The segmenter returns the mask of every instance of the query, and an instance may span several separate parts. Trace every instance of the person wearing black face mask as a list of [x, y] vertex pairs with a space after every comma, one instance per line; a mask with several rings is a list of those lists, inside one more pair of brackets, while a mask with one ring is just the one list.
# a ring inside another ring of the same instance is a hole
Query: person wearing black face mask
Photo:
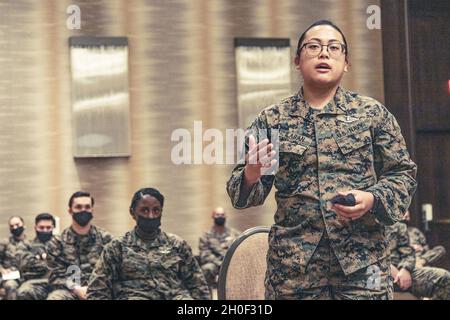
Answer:
[[[89, 277], [105, 245], [111, 241], [112, 237], [108, 232], [92, 224], [92, 220], [94, 215], [94, 198], [87, 192], [77, 191], [69, 198], [69, 207], [68, 211], [72, 218], [72, 222], [71, 226], [63, 231], [60, 237], [53, 237], [47, 244], [47, 261], [50, 269], [49, 280], [50, 285], [55, 289], [47, 297], [48, 300], [72, 300], [85, 299]], [[73, 270], [72, 274], [68, 274], [67, 270], [68, 266], [72, 266]], [[74, 271], [78, 271], [79, 277], [73, 277]]]
[[[28, 246], [29, 242], [26, 238], [25, 233], [24, 220], [18, 216], [12, 216], [8, 221], [8, 223], [11, 234], [10, 238], [6, 241], [0, 243], [0, 271], [3, 276], [11, 272], [19, 270], [19, 261], [17, 253], [21, 250], [22, 246]], [[1, 281], [0, 285], [5, 291], [7, 300], [15, 300], [16, 298], [17, 288], [19, 287], [21, 279], [14, 279]]]
[[136, 224], [135, 228], [120, 238], [114, 240], [105, 247], [103, 253], [92, 274], [88, 285], [87, 298], [94, 300], [114, 300], [135, 299], [158, 300], [201, 299], [210, 299], [210, 293], [202, 272], [188, 244], [178, 236], [161, 231], [161, 219], [163, 210], [164, 198], [160, 192], [153, 188], [144, 188], [139, 190], [134, 195], [130, 207], [130, 213]]
[[47, 262], [47, 251], [46, 244], [53, 238], [53, 230], [55, 227], [55, 219], [50, 213], [41, 213], [35, 217], [35, 226], [36, 236], [32, 243], [28, 246], [23, 246], [23, 249], [20, 255], [20, 268], [21, 278], [26, 281], [22, 283], [17, 291], [17, 299], [22, 300], [42, 300], [46, 299], [47, 295], [51, 291], [51, 287], [48, 282], [49, 269]]
[[233, 241], [239, 236], [240, 232], [234, 229], [225, 226], [226, 218], [225, 212], [222, 207], [218, 207], [212, 212], [212, 216], [214, 223], [210, 231], [203, 234], [199, 241], [199, 250], [201, 267], [204, 273], [210, 287], [215, 288], [217, 285], [217, 279], [220, 267], [227, 251]]

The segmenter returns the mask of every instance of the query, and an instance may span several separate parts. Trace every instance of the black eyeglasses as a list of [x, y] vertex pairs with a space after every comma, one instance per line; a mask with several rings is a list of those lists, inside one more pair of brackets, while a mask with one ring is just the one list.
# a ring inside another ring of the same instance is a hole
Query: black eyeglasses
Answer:
[[304, 48], [307, 55], [307, 56], [311, 57], [315, 57], [319, 55], [323, 51], [323, 47], [327, 47], [327, 51], [328, 51], [331, 57], [336, 58], [340, 57], [346, 50], [346, 45], [342, 43], [336, 42], [331, 43], [327, 45], [322, 45], [321, 43], [315, 42], [308, 42], [310, 43], [306, 43], [300, 48], [299, 52]]

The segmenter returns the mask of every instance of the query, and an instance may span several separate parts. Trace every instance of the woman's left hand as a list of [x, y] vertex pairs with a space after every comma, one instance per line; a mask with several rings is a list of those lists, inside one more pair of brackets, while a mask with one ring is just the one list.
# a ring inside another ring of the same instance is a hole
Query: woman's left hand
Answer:
[[372, 209], [374, 202], [374, 197], [372, 193], [359, 190], [352, 190], [345, 192], [337, 192], [341, 195], [346, 195], [350, 193], [354, 195], [356, 202], [356, 206], [345, 206], [338, 204], [333, 204], [332, 208], [339, 216], [347, 220], [353, 220], [358, 219], [370, 210]]

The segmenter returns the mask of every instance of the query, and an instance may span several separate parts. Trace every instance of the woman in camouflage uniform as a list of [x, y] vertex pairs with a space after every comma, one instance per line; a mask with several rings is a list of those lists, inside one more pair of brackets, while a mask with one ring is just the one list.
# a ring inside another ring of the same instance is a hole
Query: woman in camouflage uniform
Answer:
[[[227, 190], [234, 207], [240, 209], [263, 204], [273, 185], [276, 189], [277, 210], [275, 214], [275, 222], [270, 231], [265, 285], [267, 299], [391, 299], [393, 295], [392, 279], [389, 272], [388, 249], [384, 232], [385, 225], [396, 223], [407, 209], [416, 186], [416, 166], [411, 160], [397, 122], [392, 114], [377, 100], [343, 89], [339, 84], [349, 66], [347, 41], [341, 30], [330, 21], [322, 20], [311, 25], [299, 39], [295, 63], [305, 82], [298, 93], [264, 109], [250, 126], [254, 133], [248, 138], [246, 162], [235, 167], [227, 184]], [[354, 205], [346, 206], [329, 203], [336, 196], [350, 193], [355, 197]], [[279, 146], [268, 140], [274, 130], [278, 130]], [[277, 164], [280, 168], [272, 175], [264, 174]]]
[[87, 299], [127, 300], [132, 299], [148, 300], [209, 299], [210, 293], [206, 281], [189, 245], [178, 236], [164, 232], [160, 230], [160, 223], [164, 201], [164, 197], [158, 190], [151, 188], [139, 189], [134, 195], [130, 207], [130, 213], [136, 222], [136, 227], [121, 238], [115, 239], [104, 248], [99, 262], [91, 275], [88, 286]]

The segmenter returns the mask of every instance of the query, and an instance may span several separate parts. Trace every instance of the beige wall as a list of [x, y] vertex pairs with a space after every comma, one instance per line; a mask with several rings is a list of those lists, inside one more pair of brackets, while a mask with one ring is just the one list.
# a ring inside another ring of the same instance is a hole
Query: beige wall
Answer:
[[[31, 231], [34, 215], [46, 211], [60, 216], [63, 228], [71, 222], [67, 213], [67, 200], [71, 193], [79, 189], [91, 191], [96, 199], [96, 223], [119, 236], [134, 225], [127, 212], [133, 191], [144, 186], [155, 186], [167, 197], [162, 220], [164, 228], [185, 238], [196, 250], [198, 236], [210, 226], [210, 211], [214, 206], [222, 205], [228, 209], [230, 224], [242, 230], [257, 225], [270, 225], [273, 219], [274, 203], [273, 194], [263, 207], [246, 210], [238, 214], [231, 207], [225, 188], [232, 167], [228, 165], [174, 166], [170, 160], [170, 151], [175, 144], [170, 141], [171, 132], [178, 127], [193, 130], [193, 120], [203, 120], [203, 128], [236, 128], [238, 123], [237, 114], [233, 37], [290, 37], [293, 55], [298, 37], [305, 28], [317, 19], [331, 18], [343, 29], [350, 46], [351, 70], [344, 80], [344, 87], [383, 100], [381, 31], [366, 29], [366, 6], [380, 2], [373, 0], [312, 1], [288, 0], [243, 1], [195, 0], [184, 1], [162, 0], [156, 1], [94, 0], [90, 1], [60, 0], [49, 1], [15, 0], [1, 0], [0, 5], [0, 204], [0, 222], [4, 223], [11, 214], [23, 215]], [[74, 160], [72, 156], [70, 83], [68, 37], [74, 35], [125, 36], [129, 37], [132, 153], [131, 158]], [[81, 9], [82, 30], [67, 30], [66, 25], [66, 7], [77, 3]], [[293, 92], [298, 90], [301, 81], [292, 67]], [[0, 237], [9, 234], [5, 223], [0, 228]]]

